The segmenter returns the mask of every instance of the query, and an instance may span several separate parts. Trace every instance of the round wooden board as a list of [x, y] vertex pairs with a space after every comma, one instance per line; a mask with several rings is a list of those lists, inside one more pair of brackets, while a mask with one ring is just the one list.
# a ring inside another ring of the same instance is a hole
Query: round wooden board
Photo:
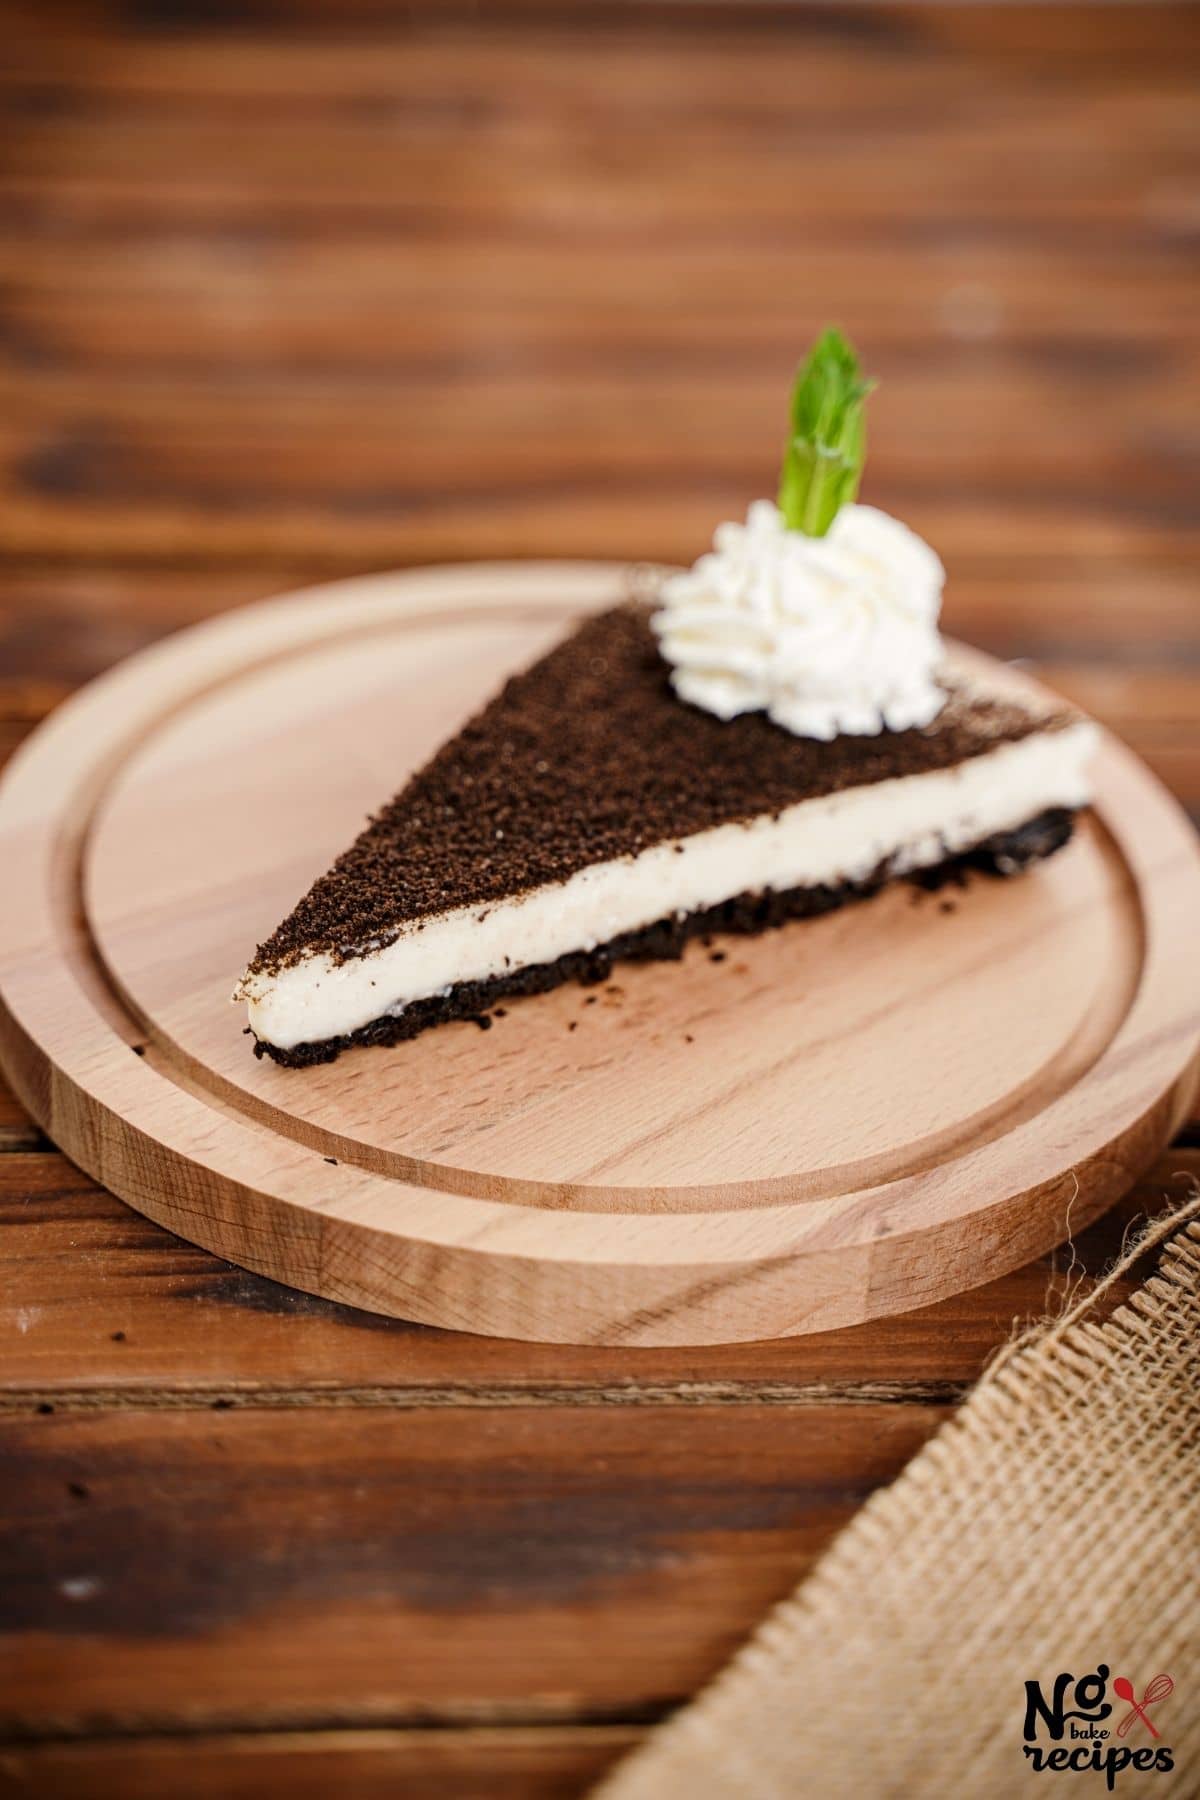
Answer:
[[1107, 737], [1098, 762], [1098, 805], [1067, 852], [1012, 883], [977, 879], [945, 898], [899, 884], [870, 902], [757, 939], [693, 945], [682, 964], [618, 965], [610, 984], [512, 1002], [486, 1035], [469, 1022], [303, 1072], [255, 1060], [229, 993], [248, 955], [382, 800], [497, 687], [584, 613], [619, 598], [626, 580], [619, 566], [574, 564], [453, 568], [348, 582], [244, 610], [171, 639], [110, 673], [63, 706], [18, 754], [0, 790], [0, 1046], [7, 1075], [35, 1117], [74, 1160], [134, 1206], [186, 1238], [284, 1283], [379, 1311], [469, 1331], [566, 1342], [694, 1344], [816, 1331], [914, 1307], [983, 1282], [1047, 1249], [1111, 1204], [1168, 1140], [1190, 1101], [1200, 1044], [1200, 977], [1191, 934], [1200, 911], [1200, 862], [1191, 828], [1142, 765]]

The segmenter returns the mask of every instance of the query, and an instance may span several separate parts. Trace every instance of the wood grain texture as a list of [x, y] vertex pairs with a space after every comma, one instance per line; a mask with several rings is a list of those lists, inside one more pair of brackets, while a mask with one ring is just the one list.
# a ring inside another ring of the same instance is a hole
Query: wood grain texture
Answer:
[[0, 250], [11, 355], [4, 409], [3, 486], [11, 547], [59, 561], [117, 557], [330, 559], [360, 567], [497, 553], [692, 556], [713, 521], [771, 480], [780, 400], [799, 342], [834, 308], [884, 377], [873, 415], [872, 493], [928, 531], [950, 561], [1016, 542], [1031, 576], [1050, 560], [1088, 569], [1187, 555], [1194, 543], [1188, 426], [1198, 387], [1192, 280], [1195, 33], [1184, 12], [1149, 8], [1137, 52], [1103, 48], [1127, 27], [1060, 24], [1071, 68], [1047, 69], [1038, 17], [950, 28], [922, 10], [782, 10], [770, 28], [678, 32], [626, 18], [591, 30], [506, 16], [467, 36], [428, 11], [389, 38], [242, 32], [233, 55], [217, 34], [171, 34], [98, 55], [94, 33], [29, 36], [13, 50], [3, 86], [13, 124], [5, 192], [11, 225]]
[[855, 1401], [953, 1402], [1009, 1332], [1059, 1306], [1074, 1282], [1094, 1278], [1117, 1257], [1129, 1233], [1181, 1200], [1200, 1175], [1200, 1149], [1165, 1152], [1112, 1210], [1062, 1249], [980, 1288], [929, 1307], [841, 1331], [745, 1345], [621, 1349], [530, 1345], [414, 1326], [296, 1292], [211, 1257], [134, 1213], [58, 1156], [44, 1151], [0, 1158], [0, 1220], [11, 1279], [0, 1302], [0, 1408], [10, 1411], [125, 1408], [352, 1407], [598, 1406], [774, 1404], [784, 1408]]
[[[873, 403], [872, 495], [934, 534], [949, 564], [948, 629], [998, 655], [1030, 657], [1127, 740], [1200, 820], [1200, 644], [1196, 602], [1197, 221], [1199, 17], [1194, 7], [791, 7], [504, 0], [485, 9], [372, 0], [247, 0], [236, 11], [82, 1], [69, 8], [9, 7], [0, 76], [0, 756], [68, 689], [175, 627], [307, 582], [441, 557], [636, 554], [683, 560], [770, 478], [778, 409], [798, 343], [831, 316], [855, 332], [884, 384]], [[57, 1403], [208, 1405], [256, 1391], [369, 1409], [392, 1380], [419, 1408], [450, 1405], [469, 1440], [475, 1400], [547, 1391], [592, 1418], [635, 1395], [717, 1396], [729, 1416], [766, 1394], [782, 1421], [826, 1384], [880, 1393], [891, 1358], [910, 1398], [945, 1399], [1043, 1295], [1047, 1271], [1036, 1266], [918, 1315], [806, 1340], [696, 1352], [554, 1350], [425, 1331], [293, 1295], [176, 1242], [43, 1151], [28, 1117], [0, 1083], [0, 1143], [7, 1242], [22, 1244], [16, 1293], [4, 1279], [3, 1367], [13, 1404]], [[597, 1725], [510, 1727], [509, 1750], [465, 1727], [372, 1736], [307, 1730], [321, 1715], [299, 1710], [286, 1734], [45, 1744], [0, 1764], [5, 1794], [387, 1792], [528, 1794], [581, 1792], [604, 1758]], [[1174, 1152], [1129, 1200], [1149, 1206], [1179, 1192]], [[1093, 1269], [1119, 1246], [1120, 1206], [1080, 1246]], [[196, 1641], [193, 1680], [203, 1702], [221, 1653]], [[45, 1719], [60, 1685], [51, 1671], [29, 1714]], [[218, 1506], [241, 1473], [233, 1457], [210, 1489]], [[494, 1658], [511, 1652], [513, 1625], [494, 1616]], [[590, 1610], [565, 1596], [559, 1609], [586, 1631]], [[414, 450], [409, 418], [428, 434], [429, 464]], [[136, 1539], [136, 1508], [112, 1537]]]
[[[254, 1062], [227, 997], [241, 958], [352, 834], [359, 819], [511, 673], [622, 589], [620, 566], [520, 565], [381, 576], [247, 609], [136, 658], [81, 694], [26, 746], [0, 789], [0, 849], [18, 874], [0, 904], [7, 942], [0, 966], [4, 1066], [36, 1118], [77, 1161], [161, 1223], [287, 1284], [437, 1325], [564, 1343], [706, 1343], [826, 1329], [935, 1300], [1027, 1260], [1112, 1203], [1179, 1126], [1195, 1093], [1200, 997], [1185, 958], [1200, 897], [1200, 859], [1190, 829], [1138, 764], [1110, 740], [1096, 757], [1096, 817], [1066, 854], [1016, 884], [977, 883], [956, 901], [917, 908], [899, 887], [869, 906], [738, 947], [728, 969], [694, 953], [680, 965], [620, 971], [600, 995], [568, 990], [508, 1009], [484, 1047], [470, 1024], [302, 1074]], [[965, 666], [993, 685], [1023, 685], [1012, 673], [970, 658]]]
[[[987, 553], [971, 555], [958, 569], [944, 604], [947, 633], [1002, 658], [1020, 658], [1038, 666], [1053, 686], [1060, 668], [1093, 685], [1085, 698], [1088, 709], [1120, 734], [1173, 730], [1181, 750], [1193, 746], [1200, 707], [1200, 678], [1194, 650], [1196, 608], [1193, 571], [1186, 563], [1131, 567], [1119, 562], [1090, 569], [1042, 568], [1035, 582], [1022, 558]], [[304, 577], [331, 571], [289, 563], [257, 569], [191, 569], [127, 566], [118, 570], [62, 569], [0, 558], [0, 717], [14, 742], [76, 686], [172, 631], [304, 584]], [[1200, 787], [1192, 783], [1173, 790], [1190, 811], [1200, 812]], [[1163, 694], [1172, 696], [1164, 717]]]
[[457, 1800], [573, 1800], [646, 1735], [643, 1727], [619, 1725], [485, 1727], [216, 1734], [192, 1737], [28, 1744], [0, 1746], [0, 1794], [7, 1800], [27, 1800], [52, 1795], [55, 1800], [164, 1800], [253, 1800], [285, 1793], [292, 1800], [327, 1800], [332, 1791], [361, 1800], [415, 1800], [450, 1794]]
[[930, 1404], [845, 1404], [787, 1412], [753, 1403], [728, 1408], [476, 1409], [465, 1431], [457, 1413], [382, 1410], [56, 1413], [0, 1423], [2, 1582], [0, 1586], [0, 1732], [37, 1735], [160, 1729], [172, 1719], [195, 1729], [269, 1728], [304, 1718], [345, 1725], [655, 1716], [712, 1673], [771, 1603], [783, 1595], [874, 1487], [895, 1475], [947, 1412]]

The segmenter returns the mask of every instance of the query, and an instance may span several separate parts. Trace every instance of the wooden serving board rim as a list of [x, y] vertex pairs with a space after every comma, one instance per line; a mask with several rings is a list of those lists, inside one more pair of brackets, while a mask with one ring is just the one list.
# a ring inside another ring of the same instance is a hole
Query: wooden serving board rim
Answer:
[[[143, 1035], [106, 978], [79, 912], [79, 873], [90, 820], [101, 795], [124, 760], [180, 706], [238, 674], [309, 645], [417, 616], [517, 608], [566, 616], [619, 598], [628, 575], [624, 564], [558, 563], [466, 565], [345, 581], [254, 605], [167, 638], [71, 697], [17, 753], [0, 788], [0, 836], [13, 877], [0, 899], [0, 1056], [24, 1105], [76, 1162], [141, 1211], [231, 1260], [313, 1292], [440, 1325], [559, 1341], [697, 1343], [819, 1329], [934, 1299], [1014, 1266], [1058, 1239], [1072, 1193], [1076, 1228], [1116, 1198], [1167, 1140], [1190, 1099], [1200, 1047], [1200, 1016], [1188, 929], [1200, 905], [1200, 861], [1189, 823], [1141, 763], [1104, 733], [1102, 816], [1135, 882], [1145, 935], [1141, 977], [1124, 1020], [1080, 1082], [1011, 1132], [927, 1172], [836, 1196], [683, 1214], [546, 1212], [450, 1190], [421, 1188], [348, 1162], [331, 1169], [319, 1150], [223, 1106], [161, 1055], [131, 1055]], [[943, 1226], [961, 1239], [964, 1191], [980, 1195], [969, 1209], [974, 1228], [1002, 1234], [984, 1269], [962, 1280], [953, 1254], [935, 1257], [897, 1302], [885, 1267], [910, 1243], [931, 1246]]]

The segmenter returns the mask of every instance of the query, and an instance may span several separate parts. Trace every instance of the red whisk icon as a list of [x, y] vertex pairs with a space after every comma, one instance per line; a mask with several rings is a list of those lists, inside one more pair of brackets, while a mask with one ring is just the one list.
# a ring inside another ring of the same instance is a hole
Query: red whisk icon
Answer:
[[1148, 1705], [1157, 1703], [1172, 1694], [1174, 1683], [1169, 1675], [1159, 1673], [1149, 1682], [1140, 1702], [1136, 1699], [1132, 1683], [1126, 1677], [1115, 1677], [1113, 1681], [1114, 1692], [1122, 1699], [1131, 1703], [1132, 1709], [1121, 1721], [1117, 1728], [1117, 1736], [1123, 1739], [1136, 1720], [1140, 1719], [1157, 1740], [1160, 1734], [1145, 1709]]

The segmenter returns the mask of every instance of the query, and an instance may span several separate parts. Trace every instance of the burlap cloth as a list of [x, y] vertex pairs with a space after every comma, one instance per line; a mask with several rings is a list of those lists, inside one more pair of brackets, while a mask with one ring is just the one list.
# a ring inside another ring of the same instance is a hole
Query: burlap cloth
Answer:
[[[593, 1800], [785, 1800], [932, 1796], [971, 1800], [1020, 1795], [1105, 1795], [1105, 1773], [1033, 1769], [1023, 1753], [1026, 1681], [1092, 1673], [1101, 1664], [1132, 1681], [1138, 1700], [1155, 1675], [1170, 1674], [1174, 1693], [1147, 1709], [1174, 1759], [1173, 1772], [1125, 1768], [1115, 1776], [1116, 1795], [1200, 1798], [1200, 1204], [1195, 1200], [1146, 1236], [1137, 1253], [1172, 1233], [1154, 1275], [1104, 1324], [1088, 1317], [1101, 1293], [1133, 1258], [1062, 1319], [1021, 1339], [996, 1360], [963, 1407], [889, 1487], [873, 1496], [794, 1595], [780, 1605], [716, 1680], [599, 1786]], [[1115, 1728], [1130, 1709], [1109, 1687], [1108, 1747], [1149, 1748], [1155, 1741], [1140, 1719], [1118, 1740]]]

